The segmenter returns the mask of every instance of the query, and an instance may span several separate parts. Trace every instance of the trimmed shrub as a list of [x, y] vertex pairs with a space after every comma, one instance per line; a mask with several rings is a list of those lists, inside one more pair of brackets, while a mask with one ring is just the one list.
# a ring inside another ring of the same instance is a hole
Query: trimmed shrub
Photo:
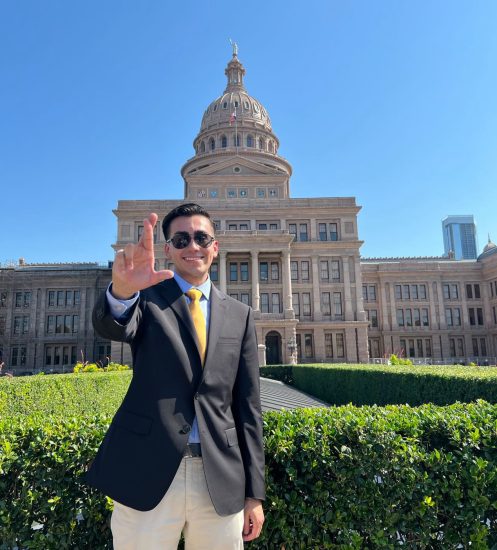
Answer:
[[13, 422], [28, 417], [38, 417], [43, 418], [53, 416], [63, 417], [105, 413], [103, 414], [114, 414], [123, 399], [131, 380], [131, 370], [122, 372], [104, 372], [92, 375], [84, 374], [67, 374], [9, 378], [0, 378], [0, 410], [2, 419], [9, 419]]
[[[420, 549], [469, 547], [483, 549], [497, 544], [497, 406], [480, 401], [474, 404], [458, 404], [443, 408], [430, 405], [414, 408], [406, 406], [316, 409], [264, 414], [266, 458], [267, 500], [265, 504], [266, 521], [261, 538], [249, 546], [255, 549], [279, 550], [284, 544], [285, 550], [386, 548], [406, 547]], [[0, 549], [16, 547], [45, 550], [84, 549], [100, 550], [112, 548], [108, 523], [112, 504], [103, 496], [83, 485], [80, 476], [95, 453], [110, 420], [109, 416], [100, 416], [54, 420], [26, 419], [14, 426], [3, 420], [0, 425]]]
[[[439, 405], [445, 405], [457, 402], [470, 402], [480, 398], [493, 403], [497, 403], [497, 369], [493, 367], [447, 366], [363, 365], [344, 364], [321, 364], [317, 365], [305, 365], [271, 368], [272, 377], [278, 378], [280, 371], [287, 381], [292, 380], [295, 387], [333, 405], [339, 405], [351, 403], [358, 406], [363, 405], [409, 404], [415, 406], [425, 403], [433, 403]], [[265, 366], [261, 371], [261, 375], [265, 376]], [[286, 370], [291, 368], [291, 374]]]

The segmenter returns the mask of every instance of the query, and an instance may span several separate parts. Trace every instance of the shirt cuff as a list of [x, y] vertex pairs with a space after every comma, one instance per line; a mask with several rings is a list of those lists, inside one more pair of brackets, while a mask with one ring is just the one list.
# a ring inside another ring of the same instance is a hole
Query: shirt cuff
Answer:
[[110, 311], [115, 320], [118, 320], [124, 317], [130, 308], [135, 304], [139, 297], [139, 292], [135, 293], [131, 298], [126, 300], [118, 299], [113, 296], [110, 291], [112, 286], [112, 281], [108, 287], [106, 291], [106, 296]]

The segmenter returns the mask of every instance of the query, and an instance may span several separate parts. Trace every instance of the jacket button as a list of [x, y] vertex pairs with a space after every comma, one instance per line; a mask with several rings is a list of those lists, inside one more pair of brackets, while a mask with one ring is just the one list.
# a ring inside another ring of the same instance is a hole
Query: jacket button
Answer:
[[180, 432], [180, 433], [184, 434], [188, 434], [191, 430], [191, 426], [187, 424], [184, 424], [182, 428]]
[[196, 400], [200, 399], [198, 398], [200, 397], [198, 392], [194, 395], [194, 399]]

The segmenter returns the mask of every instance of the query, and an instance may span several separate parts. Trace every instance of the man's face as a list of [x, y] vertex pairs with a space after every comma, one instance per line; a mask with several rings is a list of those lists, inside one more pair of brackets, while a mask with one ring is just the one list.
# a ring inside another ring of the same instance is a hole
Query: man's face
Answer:
[[[170, 242], [165, 245], [166, 257], [174, 263], [176, 273], [191, 284], [197, 286], [206, 281], [211, 264], [218, 254], [218, 242], [214, 240], [208, 248], [203, 248], [196, 243], [192, 239], [186, 248], [180, 249], [175, 248]], [[187, 232], [192, 238], [196, 231], [202, 231], [213, 237], [213, 228], [208, 218], [200, 215], [195, 215], [190, 217], [183, 216], [174, 219], [169, 228], [169, 238], [180, 232]]]

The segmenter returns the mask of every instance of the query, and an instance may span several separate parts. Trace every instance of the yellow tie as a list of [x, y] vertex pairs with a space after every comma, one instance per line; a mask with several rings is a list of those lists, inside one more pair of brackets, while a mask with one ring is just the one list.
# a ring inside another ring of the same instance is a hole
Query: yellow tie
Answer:
[[190, 299], [189, 307], [194, 325], [196, 330], [199, 344], [199, 348], [202, 364], [204, 363], [206, 347], [206, 341], [207, 337], [206, 330], [206, 322], [200, 303], [200, 299], [203, 293], [199, 290], [193, 288], [186, 292], [186, 294]]

